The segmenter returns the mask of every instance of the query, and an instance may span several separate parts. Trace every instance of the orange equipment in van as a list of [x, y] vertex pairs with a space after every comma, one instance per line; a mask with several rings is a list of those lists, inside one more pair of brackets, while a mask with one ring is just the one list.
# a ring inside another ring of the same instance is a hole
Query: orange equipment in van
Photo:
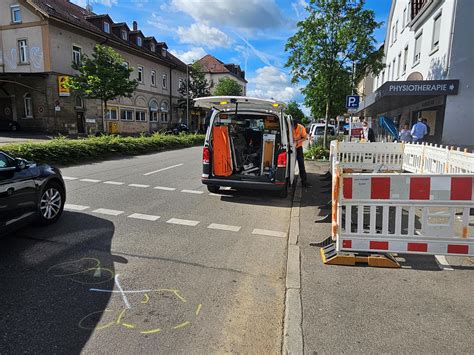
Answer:
[[212, 148], [213, 153], [212, 160], [213, 174], [216, 176], [229, 176], [233, 173], [231, 152], [230, 143], [229, 131], [227, 126], [214, 126], [212, 129]]

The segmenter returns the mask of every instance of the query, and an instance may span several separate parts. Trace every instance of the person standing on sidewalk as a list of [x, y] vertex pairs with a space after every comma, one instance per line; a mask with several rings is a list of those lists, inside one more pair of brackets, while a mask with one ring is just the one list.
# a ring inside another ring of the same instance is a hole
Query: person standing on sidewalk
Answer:
[[300, 124], [298, 120], [294, 120], [292, 132], [295, 145], [296, 149], [296, 157], [298, 164], [299, 172], [303, 187], [312, 187], [307, 181], [307, 176], [304, 163], [303, 145], [305, 140], [307, 139], [307, 134], [306, 130], [303, 125]]
[[365, 142], [375, 142], [375, 135], [373, 129], [368, 127], [368, 125], [367, 121], [364, 121], [362, 125], [363, 125], [363, 129], [360, 136], [360, 139], [364, 139]]
[[412, 137], [412, 141], [415, 143], [420, 142], [420, 144], [427, 133], [427, 126], [422, 122], [422, 118], [420, 117], [415, 125], [413, 125], [411, 132]]
[[402, 142], [406, 143], [410, 143], [412, 140], [411, 130], [409, 129], [409, 125], [407, 122], [404, 124], [404, 128], [400, 131], [399, 136], [399, 140]]

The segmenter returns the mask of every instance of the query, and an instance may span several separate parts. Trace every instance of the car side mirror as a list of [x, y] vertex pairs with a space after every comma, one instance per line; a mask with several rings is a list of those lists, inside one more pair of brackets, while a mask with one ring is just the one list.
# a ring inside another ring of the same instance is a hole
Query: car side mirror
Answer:
[[16, 161], [16, 166], [17, 170], [22, 170], [26, 168], [26, 161], [24, 159], [18, 158], [14, 161]]

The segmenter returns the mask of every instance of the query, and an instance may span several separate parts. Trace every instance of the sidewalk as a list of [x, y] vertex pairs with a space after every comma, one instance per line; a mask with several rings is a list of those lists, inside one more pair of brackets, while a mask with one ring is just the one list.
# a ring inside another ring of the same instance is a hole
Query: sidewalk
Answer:
[[453, 271], [443, 270], [437, 263], [434, 256], [403, 256], [398, 259], [403, 261], [401, 269], [386, 269], [369, 267], [362, 265], [353, 267], [323, 265], [318, 248], [308, 245], [312, 242], [321, 241], [330, 235], [331, 223], [313, 223], [331, 210], [320, 210], [317, 205], [330, 200], [330, 193], [320, 193], [321, 185], [326, 186], [329, 182], [319, 182], [319, 174], [326, 172], [330, 164], [306, 161], [309, 182], [314, 186], [308, 189], [302, 189], [298, 243], [301, 255], [301, 295], [303, 318], [303, 341], [305, 354], [363, 353], [470, 353], [474, 347], [474, 302], [471, 297], [474, 292], [474, 264], [466, 258], [449, 259]]

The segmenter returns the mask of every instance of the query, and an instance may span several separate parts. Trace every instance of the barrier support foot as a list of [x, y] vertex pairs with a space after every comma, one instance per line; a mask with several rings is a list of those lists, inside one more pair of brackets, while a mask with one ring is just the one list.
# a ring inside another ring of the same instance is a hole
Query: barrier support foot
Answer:
[[396, 268], [400, 268], [400, 265], [391, 254], [376, 254], [362, 255], [354, 253], [350, 253], [338, 252], [335, 249], [335, 244], [330, 244], [320, 249], [320, 252], [323, 263], [329, 265], [339, 265], [354, 266], [358, 263], [364, 263], [368, 265], [373, 267]]

